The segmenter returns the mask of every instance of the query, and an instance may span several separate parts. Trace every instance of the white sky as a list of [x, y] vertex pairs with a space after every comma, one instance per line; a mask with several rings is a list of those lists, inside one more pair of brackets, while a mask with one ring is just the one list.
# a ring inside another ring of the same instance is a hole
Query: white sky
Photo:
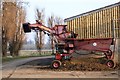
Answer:
[[[88, 11], [100, 8], [108, 5], [113, 4], [120, 1], [120, 0], [27, 0], [24, 2], [29, 2], [29, 6], [27, 6], [27, 22], [34, 23], [35, 21], [35, 10], [36, 8], [43, 9], [44, 7], [45, 11], [45, 14], [46, 18], [52, 14], [56, 15], [54, 16], [59, 16], [64, 19], [69, 17], [77, 15]], [[33, 37], [28, 37], [29, 39], [33, 39]]]
[[63, 19], [66, 18], [80, 14], [88, 11], [96, 9], [102, 7], [115, 3], [120, 1], [120, 0], [27, 0], [25, 1], [29, 2], [29, 7], [27, 9], [28, 13], [27, 20], [31, 22], [35, 21], [34, 20], [35, 14], [35, 10], [36, 8], [43, 9], [43, 8], [45, 9], [45, 13], [46, 17], [50, 16], [51, 14], [55, 14], [54, 15], [62, 17]]

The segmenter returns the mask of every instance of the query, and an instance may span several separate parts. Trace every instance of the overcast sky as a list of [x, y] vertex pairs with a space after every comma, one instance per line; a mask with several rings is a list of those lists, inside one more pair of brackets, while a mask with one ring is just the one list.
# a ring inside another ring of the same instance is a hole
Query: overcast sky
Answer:
[[35, 17], [35, 10], [36, 8], [43, 9], [43, 8], [45, 9], [45, 13], [46, 17], [50, 16], [51, 14], [55, 14], [54, 15], [62, 17], [63, 19], [66, 18], [80, 14], [88, 11], [96, 9], [102, 7], [115, 3], [120, 1], [120, 0], [27, 0], [25, 1], [29, 2], [29, 6], [27, 8], [28, 13], [27, 14], [27, 20], [31, 22], [33, 22]]
[[[64, 19], [69, 17], [77, 15], [88, 11], [96, 9], [102, 7], [112, 4], [113, 4], [120, 1], [120, 0], [26, 0], [26, 2], [29, 2], [29, 6], [27, 6], [27, 22], [29, 22], [34, 23], [35, 21], [35, 10], [36, 8], [43, 9], [44, 7], [45, 11], [45, 14], [46, 18], [52, 14], [56, 15], [54, 16], [59, 16]], [[33, 39], [33, 37], [28, 37], [31, 39]]]

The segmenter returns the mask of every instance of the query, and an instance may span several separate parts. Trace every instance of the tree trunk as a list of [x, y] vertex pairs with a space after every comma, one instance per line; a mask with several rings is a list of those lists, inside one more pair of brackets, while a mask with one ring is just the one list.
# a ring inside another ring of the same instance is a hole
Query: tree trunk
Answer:
[[7, 56], [7, 41], [6, 32], [7, 32], [4, 28], [3, 26], [2, 29], [2, 56], [5, 57]]
[[40, 54], [41, 54], [42, 42], [42, 31], [40, 29], [40, 42], [39, 40], [40, 44], [39, 42], [40, 48], [39, 46]]
[[51, 44], [52, 50], [52, 54], [54, 54], [54, 44], [53, 37], [53, 33], [52, 35]]
[[7, 56], [7, 41], [4, 39], [2, 39], [2, 56], [5, 57]]
[[9, 44], [10, 55], [13, 56], [14, 56], [14, 44], [15, 43], [11, 42]]

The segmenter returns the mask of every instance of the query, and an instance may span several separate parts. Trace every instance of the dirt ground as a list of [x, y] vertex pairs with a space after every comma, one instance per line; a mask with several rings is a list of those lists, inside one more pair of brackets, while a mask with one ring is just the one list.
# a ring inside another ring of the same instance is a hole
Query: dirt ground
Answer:
[[[10, 73], [9, 70], [4, 72], [3, 75], [2, 73], [3, 78], [118, 78], [118, 72], [116, 71], [60, 71], [46, 70], [42, 70], [44, 69], [40, 70], [39, 68], [39, 70], [32, 67], [26, 67], [28, 66], [24, 67], [26, 66], [22, 67], [24, 66], [18, 68], [13, 72], [12, 72], [13, 74]], [[8, 75], [10, 76], [7, 76]]]
[[[116, 69], [116, 71], [120, 69], [120, 64], [115, 64], [117, 65], [113, 68], [109, 68], [105, 63], [107, 60], [104, 58], [98, 58], [100, 59], [92, 58], [83, 58], [79, 57], [81, 58], [74, 58], [70, 61], [66, 61], [62, 62], [62, 66], [58, 69], [52, 69], [50, 65], [50, 61], [51, 63], [53, 59], [48, 59], [45, 61], [43, 62], [45, 63], [41, 63], [40, 64], [41, 60], [40, 61], [38, 60], [32, 61], [25, 64], [23, 65], [29, 65], [34, 66], [35, 69], [41, 70], [45, 70], [58, 71], [115, 71]], [[37, 66], [39, 67], [36, 67]]]
[[[15, 68], [13, 70], [11, 69], [7, 69], [7, 66], [2, 72], [2, 77], [5, 78], [118, 78], [119, 75], [118, 70], [120, 69], [119, 64], [114, 68], [109, 68], [104, 64], [103, 64], [105, 61], [105, 59], [88, 58], [83, 57], [85, 58], [78, 57], [80, 58], [74, 58], [70, 61], [66, 61], [63, 63], [64, 65], [60, 67], [62, 68], [56, 69], [52, 69], [50, 66], [51, 63], [54, 59], [54, 57], [44, 57], [46, 58], [41, 58], [33, 59], [29, 61], [25, 62], [25, 63], [20, 65], [20, 64]], [[22, 60], [23, 62], [25, 61], [23, 60]], [[17, 63], [18, 65], [18, 60]]]

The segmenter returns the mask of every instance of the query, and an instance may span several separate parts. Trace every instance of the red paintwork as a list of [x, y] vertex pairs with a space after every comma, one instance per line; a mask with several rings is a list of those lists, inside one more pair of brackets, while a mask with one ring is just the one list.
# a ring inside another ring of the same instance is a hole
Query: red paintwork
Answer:
[[57, 53], [55, 56], [56, 61], [57, 60], [61, 60], [61, 55]]
[[[103, 38], [89, 39], [75, 39], [73, 38], [69, 39], [69, 38], [64, 41], [69, 42], [73, 42], [75, 48], [73, 49], [78, 50], [82, 50], [80, 49], [84, 50], [95, 51], [103, 51], [104, 52], [110, 50], [110, 46], [113, 40], [113, 38]], [[96, 46], [94, 45], [92, 44], [96, 44]]]
[[64, 40], [64, 39], [69, 37], [71, 33], [67, 31], [66, 26], [68, 25], [54, 25], [56, 26], [52, 28], [52, 33], [56, 35], [54, 35], [59, 41], [60, 42]]
[[73, 53], [74, 53], [75, 50], [84, 50], [93, 51], [97, 51], [104, 52], [105, 56], [106, 54], [107, 59], [113, 59], [114, 55], [114, 53], [113, 55], [114, 51], [113, 52], [110, 50], [110, 46], [112, 43], [115, 47], [115, 42], [113, 38], [104, 38], [88, 39], [76, 39], [76, 38], [78, 34], [75, 34], [75, 33], [71, 31], [72, 32], [68, 32], [66, 28], [67, 25], [55, 25], [55, 27], [51, 28], [44, 26], [41, 22], [37, 21], [36, 22], [35, 24], [23, 24], [23, 28], [25, 32], [30, 32], [32, 28], [34, 30], [35, 28], [39, 29], [43, 31], [47, 31], [50, 34], [54, 35], [55, 38], [57, 43], [64, 43], [65, 45], [64, 44], [64, 49], [66, 49], [67, 53], [68, 54], [64, 53], [60, 53], [56, 52], [55, 59], [57, 60], [61, 60], [63, 56], [64, 57], [71, 55]]

